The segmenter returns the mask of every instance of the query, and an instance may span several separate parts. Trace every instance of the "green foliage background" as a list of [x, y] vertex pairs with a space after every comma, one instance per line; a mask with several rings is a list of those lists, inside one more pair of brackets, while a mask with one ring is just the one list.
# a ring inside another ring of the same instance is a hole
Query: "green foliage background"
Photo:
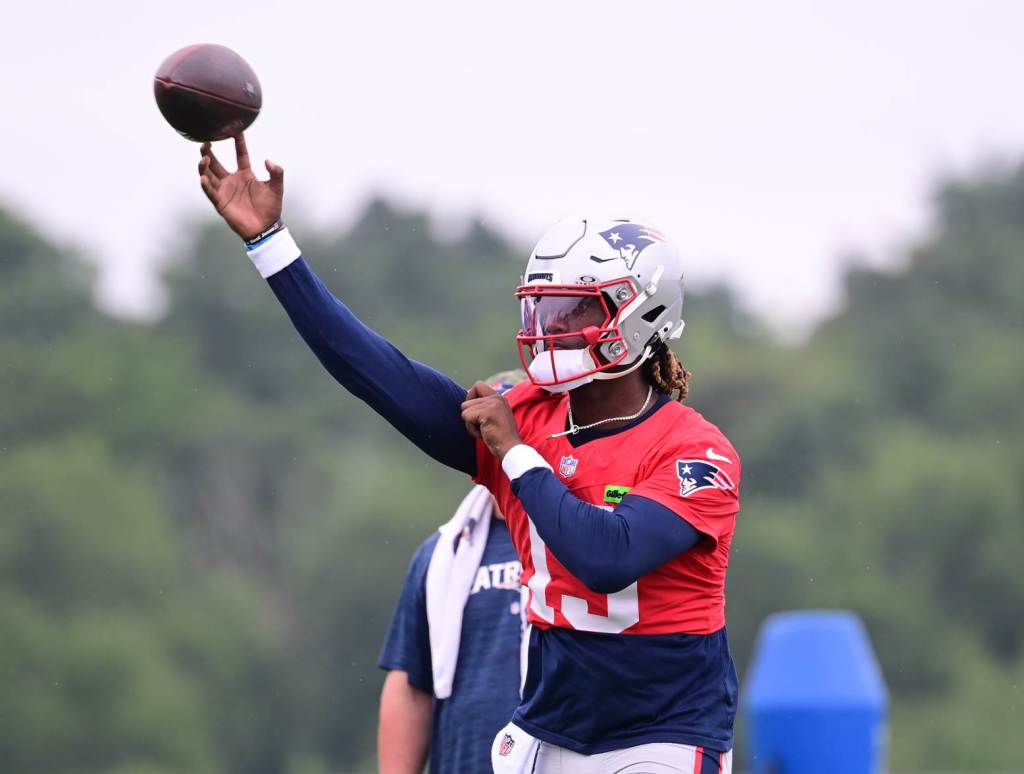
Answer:
[[[153, 325], [112, 319], [94, 306], [91, 275], [74, 251], [55, 245], [9, 211], [0, 210], [0, 685], [0, 769], [13, 772], [296, 774], [373, 769], [379, 646], [411, 551], [459, 501], [469, 482], [425, 458], [321, 371], [227, 230], [218, 224], [192, 224], [167, 258], [168, 312]], [[1024, 769], [1024, 561], [1024, 407], [1024, 168], [1002, 168], [939, 186], [932, 226], [895, 272], [854, 268], [845, 276], [846, 305], [800, 345], [782, 345], [739, 309], [724, 288], [690, 294], [680, 355], [694, 373], [691, 403], [723, 428], [744, 456], [745, 480], [729, 590], [729, 621], [737, 664], [747, 665], [758, 624], [771, 611], [808, 607], [854, 609], [867, 623], [892, 694], [892, 768], [972, 771]], [[466, 383], [515, 364], [516, 307], [511, 295], [525, 253], [476, 222], [459, 239], [439, 239], [425, 216], [372, 201], [348, 234], [303, 233], [305, 254], [334, 292], [401, 349]]]

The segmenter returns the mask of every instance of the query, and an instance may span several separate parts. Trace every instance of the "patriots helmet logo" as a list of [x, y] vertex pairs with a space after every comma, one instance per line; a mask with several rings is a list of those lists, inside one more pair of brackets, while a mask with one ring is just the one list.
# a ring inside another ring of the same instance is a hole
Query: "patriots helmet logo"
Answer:
[[[653, 243], [666, 241], [664, 236], [656, 230], [636, 223], [621, 223], [599, 233], [612, 248], [618, 252], [618, 257], [625, 262], [628, 270], [631, 272], [641, 252]], [[603, 263], [601, 258], [594, 256], [593, 259]]]
[[734, 489], [735, 485], [729, 476], [723, 469], [716, 465], [703, 460], [676, 460], [676, 472], [680, 482], [680, 495], [685, 498], [697, 491], [706, 488], [710, 488], [726, 490]]

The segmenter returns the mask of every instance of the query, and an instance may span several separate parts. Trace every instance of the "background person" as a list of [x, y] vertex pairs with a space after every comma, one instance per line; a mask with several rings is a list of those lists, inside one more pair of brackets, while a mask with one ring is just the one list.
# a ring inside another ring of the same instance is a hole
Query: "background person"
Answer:
[[[522, 635], [525, 623], [520, 582], [521, 566], [503, 517], [486, 488], [477, 485], [464, 499], [450, 521], [433, 533], [415, 552], [378, 663], [387, 673], [381, 695], [378, 734], [378, 760], [381, 774], [410, 774], [422, 772], [429, 754], [430, 771], [436, 774], [489, 771], [491, 743], [497, 731], [507, 723], [520, 699]], [[485, 381], [504, 391], [526, 377], [519, 370], [497, 375]]]

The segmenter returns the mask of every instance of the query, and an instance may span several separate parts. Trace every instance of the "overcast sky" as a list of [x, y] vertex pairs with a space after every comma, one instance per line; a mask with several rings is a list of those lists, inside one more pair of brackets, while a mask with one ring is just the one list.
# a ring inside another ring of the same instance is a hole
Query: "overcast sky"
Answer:
[[774, 326], [799, 330], [835, 306], [843, 255], [861, 248], [883, 265], [925, 224], [932, 181], [940, 174], [968, 171], [991, 158], [1017, 159], [1024, 146], [1020, 77], [1024, 69], [1024, 2], [661, 2], [436, 0], [432, 2], [203, 2], [18, 2], [5, 12], [5, 44], [0, 49], [4, 160], [0, 173], [0, 202], [62, 239], [80, 244], [103, 264], [103, 298], [122, 312], [142, 313], [154, 307], [153, 265], [182, 219], [208, 208], [195, 179], [196, 146], [177, 136], [163, 121], [152, 98], [152, 76], [165, 55], [189, 43], [214, 41], [236, 49], [255, 67], [263, 87], [264, 109], [248, 136], [255, 163], [268, 156], [286, 168], [286, 218], [321, 224], [348, 223], [371, 192], [385, 192], [407, 205], [428, 209], [449, 224], [476, 212], [527, 247], [562, 214], [590, 209], [643, 213], [680, 243], [693, 287], [723, 279]]

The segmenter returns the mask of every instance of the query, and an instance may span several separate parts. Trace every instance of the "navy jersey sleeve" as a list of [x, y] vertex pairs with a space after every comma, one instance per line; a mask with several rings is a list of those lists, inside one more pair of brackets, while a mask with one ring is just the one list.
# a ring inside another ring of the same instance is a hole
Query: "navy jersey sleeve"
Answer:
[[418, 548], [412, 559], [378, 662], [379, 667], [386, 670], [401, 670], [407, 672], [409, 683], [416, 688], [427, 693], [433, 694], [432, 670], [425, 590], [425, 581], [430, 560], [440, 534], [436, 532]]
[[466, 390], [448, 377], [423, 364], [408, 358], [389, 342], [362, 323], [343, 303], [333, 296], [303, 259], [299, 258], [268, 278], [268, 283], [299, 333], [330, 374], [351, 393], [365, 402], [417, 446], [439, 462], [473, 476], [476, 470], [476, 446], [461, 420], [461, 403], [465, 400]]
[[627, 495], [613, 512], [585, 502], [574, 496], [550, 469], [537, 467], [529, 470], [512, 482], [513, 491], [520, 500], [542, 539], [561, 564], [590, 589], [598, 593], [615, 593], [694, 546], [704, 536], [665, 506], [644, 497]]

